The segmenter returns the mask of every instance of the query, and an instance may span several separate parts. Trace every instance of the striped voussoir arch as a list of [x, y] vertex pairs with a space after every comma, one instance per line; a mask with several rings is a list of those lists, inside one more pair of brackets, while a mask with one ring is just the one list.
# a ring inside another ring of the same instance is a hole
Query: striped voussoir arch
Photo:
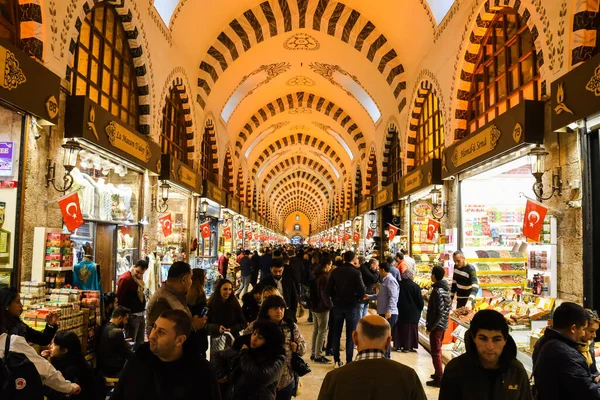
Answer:
[[269, 168], [268, 172], [262, 180], [262, 189], [264, 190], [273, 179], [283, 173], [287, 169], [296, 165], [303, 165], [325, 177], [333, 187], [335, 185], [335, 181], [325, 166], [318, 161], [308, 158], [305, 156], [296, 155], [280, 162], [276, 165]]
[[24, 51], [29, 55], [34, 57], [40, 61], [43, 61], [44, 45], [44, 37], [43, 16], [41, 0], [18, 0], [19, 14], [19, 38]]
[[234, 187], [234, 191], [240, 199], [243, 199], [244, 189], [245, 185], [243, 183], [243, 170], [241, 166], [238, 168], [236, 180], [236, 184]]
[[572, 48], [571, 61], [571, 66], [574, 66], [591, 58], [598, 53], [600, 42], [600, 35], [597, 34], [600, 27], [600, 22], [597, 17], [600, 11], [600, 3], [596, 0], [583, 0], [575, 2], [575, 6], [573, 18], [573, 31], [571, 47]]
[[[192, 117], [191, 103], [185, 86], [181, 78], [177, 78], [172, 81], [172, 85], [171, 90], [175, 92], [178, 96], [181, 101], [182, 105], [186, 131], [187, 149], [188, 154], [190, 154], [192, 159], [195, 154], [195, 150], [194, 139], [195, 136], [193, 124]], [[165, 102], [163, 99], [163, 103]]]
[[316, 189], [310, 184], [306, 182], [290, 182], [278, 188], [277, 192], [271, 195], [270, 204], [276, 207], [279, 201], [280, 200], [284, 200], [289, 193], [292, 192], [296, 193], [305, 192], [311, 197], [313, 201], [315, 201], [322, 206], [327, 203], [327, 197], [325, 193], [321, 192]]
[[213, 172], [214, 176], [218, 176], [219, 167], [218, 162], [218, 152], [215, 131], [215, 125], [212, 119], [208, 119], [205, 124], [204, 130], [203, 140], [209, 140], [211, 145], [211, 149], [213, 165]]
[[[224, 161], [224, 165], [223, 172], [228, 171], [228, 176], [224, 178], [225, 180], [226, 178], [229, 183], [230, 192], [235, 193], [234, 186], [233, 164], [233, 163], [231, 155], [230, 150], [228, 149], [225, 154]], [[227, 168], [225, 166], [226, 164]]]
[[543, 45], [539, 30], [532, 21], [531, 14], [527, 7], [519, 0], [503, 0], [501, 5], [501, 0], [487, 0], [477, 16], [476, 25], [469, 37], [462, 67], [458, 81], [456, 96], [456, 103], [454, 115], [454, 140], [459, 140], [468, 134], [467, 122], [470, 91], [477, 60], [485, 36], [494, 18], [498, 12], [507, 7], [515, 9], [518, 13], [522, 23], [527, 24], [534, 40], [534, 46], [537, 52], [536, 54], [540, 75], [540, 83], [542, 90], [541, 97], [546, 95], [545, 69], [541, 67], [544, 65]]
[[[437, 96], [436, 91], [431, 82], [424, 80], [420, 84], [415, 97], [414, 104], [411, 114], [411, 121], [409, 127], [407, 138], [407, 152], [406, 163], [408, 172], [412, 171], [415, 167], [416, 162], [415, 158], [417, 139], [417, 131], [422, 110], [423, 103], [432, 90], [435, 96]], [[440, 126], [444, 126], [444, 120], [440, 121]], [[443, 116], [439, 117], [443, 119]]]
[[308, 171], [300, 170], [279, 178], [274, 186], [270, 192], [272, 196], [272, 194], [277, 192], [279, 187], [291, 182], [292, 183], [296, 184], [299, 182], [307, 182], [315, 187], [325, 194], [329, 193], [327, 186], [323, 178]]
[[311, 198], [307, 196], [300, 193], [289, 193], [289, 196], [284, 200], [282, 200], [279, 205], [273, 208], [276, 210], [280, 210], [284, 209], [289, 206], [294, 207], [295, 203], [300, 201], [304, 201], [308, 204], [310, 204], [315, 216], [321, 214], [322, 208], [316, 204], [314, 202]]
[[[383, 181], [382, 185], [385, 187], [392, 182], [387, 182], [388, 172], [388, 166], [389, 160], [392, 141], [393, 137], [398, 135], [398, 130], [396, 124], [392, 123], [387, 128], [383, 154], [382, 173]], [[414, 153], [413, 156], [414, 159]]]
[[198, 85], [202, 90], [197, 96], [197, 101], [204, 110], [206, 104], [206, 100], [211, 93], [212, 87], [227, 68], [245, 52], [267, 39], [297, 29], [310, 29], [328, 34], [353, 47], [369, 60], [376, 68], [388, 84], [398, 102], [398, 109], [401, 113], [406, 104], [406, 100], [401, 94], [406, 88], [406, 83], [403, 79], [404, 68], [399, 59], [398, 54], [387, 39], [374, 24], [359, 12], [341, 2], [329, 0], [267, 0], [248, 10], [230, 22], [227, 28], [220, 33], [200, 64], [199, 71]]
[[359, 166], [357, 166], [356, 174], [355, 176], [354, 197], [355, 199], [360, 198], [362, 197], [363, 187], [362, 174]]
[[139, 128], [140, 133], [145, 134], [150, 134], [150, 101], [148, 72], [143, 57], [143, 51], [141, 40], [138, 40], [139, 32], [137, 25], [133, 20], [133, 16], [129, 6], [126, 4], [129, 0], [85, 0], [81, 10], [75, 21], [75, 29], [71, 38], [70, 37], [69, 52], [66, 73], [66, 80], [70, 82], [72, 71], [71, 62], [73, 58], [82, 24], [85, 17], [92, 9], [97, 4], [103, 1], [113, 6], [120, 17], [126, 36], [127, 35], [130, 51], [135, 68], [135, 72], [138, 92]]
[[[366, 175], [367, 183], [367, 188], [371, 188], [371, 183], [373, 179], [378, 180], [378, 177], [376, 173], [377, 169], [377, 158], [375, 148], [373, 147], [370, 152], [367, 167], [367, 177]], [[375, 174], [372, 173], [375, 171]]]
[[258, 157], [253, 166], [251, 178], [256, 178], [256, 174], [262, 164], [269, 159], [272, 154], [286, 147], [296, 145], [304, 145], [312, 147], [324, 153], [325, 156], [329, 158], [330, 161], [339, 167], [341, 171], [344, 171], [344, 165], [341, 159], [333, 149], [326, 143], [316, 137], [301, 133], [296, 133], [277, 140], [268, 146]]
[[308, 218], [312, 222], [317, 220], [319, 213], [317, 209], [307, 200], [300, 198], [291, 201], [282, 207], [277, 211], [277, 215], [283, 218], [284, 222], [289, 215], [294, 213], [298, 211], [303, 212]]
[[366, 144], [364, 135], [356, 123], [344, 110], [325, 98], [312, 94], [304, 92], [295, 92], [279, 98], [267, 104], [259, 109], [249, 120], [244, 126], [237, 137], [235, 153], [238, 159], [245, 143], [250, 140], [253, 133], [260, 134], [258, 128], [270, 118], [286, 111], [304, 107], [316, 110], [331, 118], [337, 122], [346, 130], [348, 134], [357, 145], [359, 150], [365, 158], [364, 151]]
[[352, 207], [353, 203], [352, 188], [352, 180], [348, 178], [347, 177], [347, 182], [345, 185], [345, 189], [341, 189], [344, 190], [344, 195], [346, 199], [346, 204], [348, 207]]

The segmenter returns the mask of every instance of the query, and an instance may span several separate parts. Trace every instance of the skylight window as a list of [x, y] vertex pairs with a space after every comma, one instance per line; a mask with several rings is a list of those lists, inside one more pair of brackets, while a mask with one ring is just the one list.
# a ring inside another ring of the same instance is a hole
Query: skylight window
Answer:
[[157, 11], [161, 17], [166, 26], [169, 26], [171, 18], [180, 0], [154, 0], [154, 6]]
[[375, 124], [380, 118], [381, 113], [375, 102], [368, 93], [364, 90], [360, 84], [355, 81], [352, 77], [341, 73], [334, 73], [334, 78], [339, 84], [353, 95], [361, 104], [366, 110], [369, 114]]
[[438, 25], [441, 22], [448, 12], [452, 6], [455, 0], [428, 0], [428, 3], [435, 20]]

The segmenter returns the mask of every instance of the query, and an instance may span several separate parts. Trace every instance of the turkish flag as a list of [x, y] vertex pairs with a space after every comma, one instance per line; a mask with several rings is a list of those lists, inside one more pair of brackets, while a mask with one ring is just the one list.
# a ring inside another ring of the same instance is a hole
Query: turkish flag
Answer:
[[387, 225], [389, 225], [388, 232], [388, 240], [392, 242], [396, 235], [399, 230], [399, 228], [394, 226], [390, 224]]
[[358, 231], [354, 231], [353, 236], [353, 238], [354, 242], [358, 242], [360, 238], [360, 233]]
[[528, 200], [526, 205], [526, 209], [524, 214], [523, 229], [523, 235], [528, 238], [534, 241], [539, 241], [539, 237], [548, 208], [542, 204], [536, 201]]
[[247, 240], [252, 240], [253, 235], [252, 231], [248, 231], [246, 235]]
[[211, 236], [210, 225], [208, 221], [200, 225], [201, 235], [203, 239], [206, 239], [210, 237]]
[[259, 240], [259, 235], [258, 233], [254, 233], [254, 239], [255, 241]]
[[351, 237], [350, 233], [348, 232], [346, 232], [343, 237], [344, 242], [345, 241], [349, 241]]
[[226, 240], [231, 240], [232, 236], [231, 231], [231, 227], [224, 227], [223, 232], [223, 234]]
[[435, 235], [438, 231], [440, 224], [439, 222], [432, 219], [428, 219], [427, 238], [429, 240], [433, 240], [433, 239]]
[[171, 214], [169, 213], [159, 217], [159, 222], [162, 228], [163, 234], [166, 237], [171, 235], [172, 233], [172, 221]]
[[368, 228], [366, 236], [366, 239], [370, 239], [373, 238], [375, 231], [374, 229]]
[[242, 240], [243, 238], [243, 232], [241, 229], [237, 231], [237, 236], [239, 240]]
[[75, 192], [71, 194], [60, 199], [58, 202], [63, 218], [65, 224], [68, 230], [72, 232], [84, 223], [84, 220], [81, 212], [78, 193]]

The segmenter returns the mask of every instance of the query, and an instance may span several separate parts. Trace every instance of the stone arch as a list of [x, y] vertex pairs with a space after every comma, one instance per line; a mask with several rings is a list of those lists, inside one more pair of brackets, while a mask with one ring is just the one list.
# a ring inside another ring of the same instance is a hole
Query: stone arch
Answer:
[[327, 194], [317, 189], [309, 183], [305, 181], [300, 182], [289, 182], [284, 184], [273, 191], [270, 199], [273, 206], [277, 205], [279, 199], [284, 197], [289, 191], [298, 190], [305, 191], [314, 196], [314, 200], [319, 202], [319, 204], [323, 205], [327, 203]]
[[314, 186], [320, 190], [325, 194], [330, 192], [327, 187], [323, 178], [315, 174], [311, 171], [307, 169], [303, 169], [294, 172], [286, 176], [284, 176], [278, 179], [276, 184], [268, 191], [271, 193], [275, 193], [279, 187], [291, 182], [306, 181]]
[[234, 182], [233, 167], [233, 163], [229, 147], [225, 154], [223, 162], [222, 177], [222, 185], [224, 190], [229, 193], [234, 193]]
[[[458, 57], [464, 54], [460, 68], [456, 77], [458, 83], [453, 91], [456, 96], [454, 104], [453, 122], [454, 140], [459, 140], [467, 134], [467, 118], [469, 95], [475, 67], [481, 46], [488, 29], [498, 12], [506, 8], [512, 8], [518, 13], [522, 23], [526, 24], [531, 31], [536, 51], [536, 57], [540, 74], [540, 90], [542, 98], [547, 92], [546, 73], [544, 54], [545, 45], [542, 35], [544, 31], [540, 31], [533, 21], [531, 12], [522, 0], [505, 0], [503, 5], [498, 5], [498, 0], [486, 0], [479, 9], [475, 23], [466, 31], [470, 33], [469, 37], [462, 45]], [[536, 9], [532, 8], [535, 14]]]
[[241, 166], [239, 166], [237, 172], [236, 183], [234, 189], [234, 191], [240, 199], [243, 199], [244, 191], [243, 170]]
[[[204, 132], [201, 144], [206, 140], [209, 140], [210, 145], [210, 149], [212, 156], [212, 174], [216, 177], [218, 177], [219, 169], [219, 165], [217, 144], [215, 130], [215, 124], [213, 119], [207, 118], [204, 125]], [[202, 163], [202, 160], [199, 160], [199, 163]]]
[[287, 169], [295, 165], [304, 165], [318, 173], [326, 178], [332, 186], [336, 185], [334, 179], [324, 165], [312, 159], [305, 156], [296, 155], [288, 158], [269, 168], [268, 173], [261, 179], [262, 183], [262, 189], [264, 190], [275, 177], [281, 174]]
[[360, 167], [360, 166], [357, 162], [355, 178], [354, 202], [355, 206], [358, 198], [358, 200], [362, 199], [363, 191], [363, 182], [362, 175]]
[[70, 31], [71, 35], [66, 59], [67, 63], [65, 79], [70, 82], [72, 72], [71, 63], [73, 59], [77, 44], [82, 24], [85, 17], [97, 4], [104, 2], [109, 4], [114, 7], [117, 13], [121, 18], [121, 22], [128, 39], [129, 47], [134, 65], [138, 91], [139, 123], [139, 129], [142, 134], [150, 135], [151, 109], [151, 102], [149, 86], [150, 82], [147, 64], [149, 64], [143, 48], [138, 25], [142, 26], [139, 22], [134, 20], [129, 4], [130, 0], [85, 0], [75, 20], [75, 29]]
[[407, 101], [401, 94], [406, 87], [403, 74], [404, 68], [396, 51], [375, 25], [356, 10], [338, 1], [310, 0], [267, 0], [247, 10], [241, 15], [231, 21], [226, 29], [220, 33], [200, 64], [198, 85], [203, 91], [197, 95], [197, 102], [204, 109], [213, 86], [230, 65], [244, 53], [263, 41], [283, 33], [299, 29], [310, 29], [328, 34], [353, 47], [372, 63], [386, 81], [399, 103], [398, 107], [401, 112]]
[[44, 30], [45, 32], [43, 17], [44, 14], [42, 0], [14, 0], [19, 10], [18, 16], [19, 32], [19, 39], [24, 51], [31, 56], [43, 62], [44, 58]]
[[377, 194], [372, 192], [374, 188], [379, 186], [378, 170], [377, 159], [376, 151], [374, 147], [372, 147], [369, 155], [367, 167], [367, 177], [366, 175], [367, 183], [367, 189], [368, 195], [375, 195]]
[[399, 136], [398, 127], [397, 123], [395, 121], [389, 123], [386, 130], [384, 146], [382, 165], [382, 185], [386, 186], [392, 182], [387, 182], [388, 167], [389, 163], [390, 151], [391, 147], [394, 137], [398, 140], [400, 140]]
[[[243, 148], [246, 141], [250, 140], [253, 133], [265, 122], [270, 118], [286, 111], [293, 112], [311, 112], [314, 110], [330, 117], [341, 125], [347, 132], [356, 144], [363, 160], [365, 158], [364, 149], [366, 149], [366, 144], [364, 134], [359, 128], [357, 124], [343, 109], [332, 102], [320, 96], [304, 92], [296, 92], [277, 99], [260, 108], [243, 127], [238, 136], [236, 143], [236, 157], [240, 157], [240, 153]], [[281, 126], [275, 125], [274, 128], [278, 128]]]
[[571, 36], [571, 67], [575, 67], [578, 64], [588, 60], [598, 53], [600, 42], [600, 35], [597, 33], [600, 28], [600, 22], [597, 16], [600, 11], [600, 2], [593, 0], [584, 0], [575, 2], [575, 7], [573, 15], [573, 33]]
[[303, 189], [297, 188], [295, 189], [291, 189], [284, 193], [279, 196], [273, 203], [273, 208], [277, 209], [282, 207], [289, 202], [299, 197], [306, 198], [316, 209], [320, 210], [324, 207], [322, 203], [318, 202], [319, 198], [315, 195]]
[[[194, 126], [192, 118], [193, 113], [191, 108], [191, 104], [189, 98], [188, 93], [182, 79], [178, 77], [166, 84], [161, 97], [160, 108], [159, 107], [160, 113], [159, 117], [161, 122], [160, 122], [159, 126], [162, 133], [162, 115], [163, 115], [166, 102], [166, 98], [172, 90], [176, 93], [181, 101], [185, 120], [186, 138], [188, 158], [192, 161], [196, 155], [195, 149], [194, 132]], [[160, 143], [160, 131], [157, 139], [157, 143]]]

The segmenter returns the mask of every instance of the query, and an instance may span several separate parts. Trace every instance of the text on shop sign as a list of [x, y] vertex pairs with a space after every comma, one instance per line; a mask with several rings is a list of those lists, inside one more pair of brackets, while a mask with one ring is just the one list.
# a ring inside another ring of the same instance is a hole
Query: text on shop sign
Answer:
[[192, 187], [196, 187], [196, 175], [193, 171], [182, 165], [180, 165], [178, 170], [177, 173], [180, 181]]
[[404, 182], [404, 191], [407, 192], [419, 187], [421, 184], [423, 180], [423, 172], [421, 171], [417, 171], [405, 177]]
[[140, 138], [135, 134], [115, 121], [111, 121], [105, 128], [109, 142], [118, 149], [127, 153], [142, 161], [147, 162], [151, 159], [152, 155], [149, 144], [144, 139]]
[[469, 162], [495, 149], [496, 146], [501, 135], [501, 133], [494, 124], [483, 131], [466, 140], [462, 143], [457, 145], [453, 153], [451, 161], [457, 167]]

